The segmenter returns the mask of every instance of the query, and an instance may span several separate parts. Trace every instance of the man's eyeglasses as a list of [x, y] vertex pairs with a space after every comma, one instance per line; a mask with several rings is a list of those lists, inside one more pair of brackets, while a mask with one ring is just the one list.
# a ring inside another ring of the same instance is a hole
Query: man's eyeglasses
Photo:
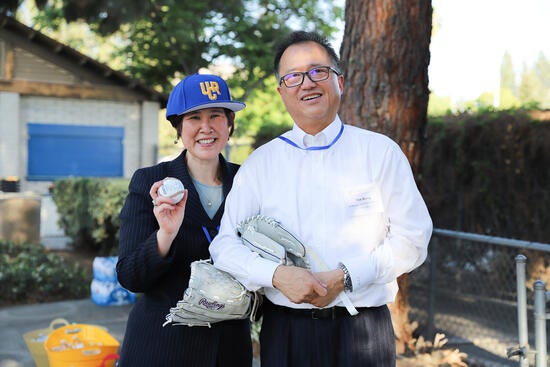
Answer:
[[315, 67], [306, 72], [295, 72], [287, 74], [281, 77], [279, 81], [279, 86], [282, 82], [287, 88], [291, 88], [299, 86], [303, 83], [306, 74], [312, 82], [319, 82], [328, 79], [331, 71], [338, 75], [342, 74], [331, 67], [327, 66], [321, 66], [319, 67]]

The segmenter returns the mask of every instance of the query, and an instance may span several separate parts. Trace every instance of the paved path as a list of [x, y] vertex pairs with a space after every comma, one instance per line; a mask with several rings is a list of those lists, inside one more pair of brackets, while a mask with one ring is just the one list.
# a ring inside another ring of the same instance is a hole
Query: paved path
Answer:
[[121, 342], [125, 331], [127, 316], [132, 305], [102, 307], [97, 305], [90, 300], [67, 301], [5, 308], [0, 308], [0, 367], [31, 367], [35, 366], [32, 356], [22, 336], [27, 332], [39, 329], [48, 328], [51, 321], [57, 318], [62, 318], [72, 323], [96, 324], [107, 328], [114, 337]]
[[[89, 299], [83, 300], [67, 301], [14, 307], [0, 308], [0, 367], [35, 367], [33, 358], [25, 343], [23, 336], [27, 332], [39, 329], [48, 328], [51, 321], [57, 318], [62, 318], [72, 323], [94, 324], [105, 327], [118, 341], [122, 342], [126, 326], [127, 317], [132, 305], [102, 307], [95, 304]], [[259, 362], [254, 360], [254, 367], [259, 367]]]
[[[102, 307], [95, 304], [89, 299], [12, 307], [0, 308], [0, 367], [35, 367], [32, 356], [25, 343], [23, 336], [27, 332], [48, 327], [51, 321], [57, 318], [63, 318], [72, 323], [96, 324], [107, 328], [114, 337], [121, 342], [125, 332], [127, 317], [132, 305]], [[456, 347], [469, 354], [470, 358], [479, 362], [483, 361], [482, 365], [486, 367], [515, 366], [518, 362], [505, 361], [470, 344], [462, 344]], [[255, 359], [253, 367], [260, 367], [259, 362]]]

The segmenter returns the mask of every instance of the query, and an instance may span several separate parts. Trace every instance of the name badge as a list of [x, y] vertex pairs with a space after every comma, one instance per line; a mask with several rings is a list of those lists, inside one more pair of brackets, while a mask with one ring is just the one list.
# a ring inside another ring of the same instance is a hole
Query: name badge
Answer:
[[378, 213], [382, 213], [384, 210], [379, 186], [376, 184], [366, 186], [358, 187], [350, 189], [346, 194], [346, 203], [353, 216], [368, 215]]

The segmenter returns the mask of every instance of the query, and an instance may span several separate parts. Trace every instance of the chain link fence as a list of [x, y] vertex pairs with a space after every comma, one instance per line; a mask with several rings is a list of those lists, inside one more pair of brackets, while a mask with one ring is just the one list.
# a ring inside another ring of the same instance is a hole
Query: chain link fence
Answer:
[[[461, 350], [473, 347], [493, 360], [502, 362], [493, 365], [518, 366], [518, 358], [513, 361], [506, 358], [506, 348], [518, 345], [518, 322], [516, 268], [515, 258], [519, 253], [527, 256], [527, 298], [529, 345], [534, 346], [533, 282], [546, 276], [550, 255], [550, 245], [435, 229], [431, 240], [428, 259], [423, 265], [410, 274], [410, 288], [409, 301], [411, 309], [410, 319], [419, 323], [418, 333], [431, 339], [436, 332], [444, 333], [449, 340], [449, 344], [455, 345]], [[528, 359], [534, 360], [531, 354]]]

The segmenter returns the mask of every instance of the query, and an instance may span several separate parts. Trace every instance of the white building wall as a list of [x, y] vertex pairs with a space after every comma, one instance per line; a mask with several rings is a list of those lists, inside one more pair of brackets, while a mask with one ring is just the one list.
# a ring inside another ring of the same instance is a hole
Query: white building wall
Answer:
[[148, 166], [156, 164], [158, 160], [159, 129], [159, 115], [160, 105], [156, 102], [144, 102], [142, 105], [142, 117], [141, 126], [142, 146], [143, 146], [141, 162], [143, 166]]
[[[124, 176], [129, 177], [137, 168], [154, 163], [151, 154], [141, 154], [152, 150], [153, 140], [155, 145], [158, 138], [158, 116], [159, 104], [150, 102], [142, 103], [136, 103], [96, 100], [85, 100], [81, 99], [29, 96], [25, 96], [21, 98], [19, 118], [20, 136], [18, 140], [18, 171], [21, 178], [21, 191], [32, 191], [42, 194], [46, 192], [50, 182], [26, 182], [24, 178], [27, 172], [27, 123], [105, 126], [124, 127], [124, 132]], [[144, 137], [139, 136], [143, 133]]]
[[4, 178], [10, 176], [22, 177], [25, 172], [21, 171], [20, 162], [21, 157], [19, 153], [20, 129], [19, 123], [20, 107], [20, 101], [19, 94], [7, 92], [0, 92], [0, 178]]

